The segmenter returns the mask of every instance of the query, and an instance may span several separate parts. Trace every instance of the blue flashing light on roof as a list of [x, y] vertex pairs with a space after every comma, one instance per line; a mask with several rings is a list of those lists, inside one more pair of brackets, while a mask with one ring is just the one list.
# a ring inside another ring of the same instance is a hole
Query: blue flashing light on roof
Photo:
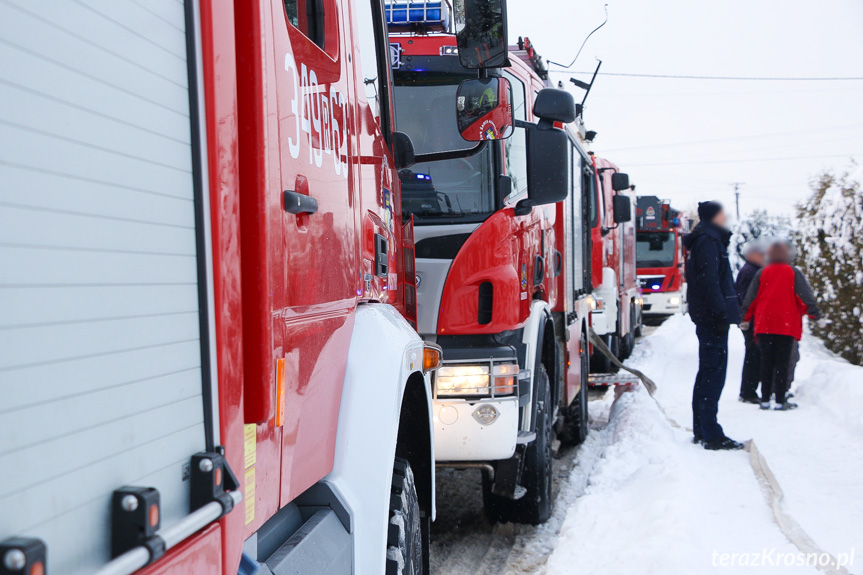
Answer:
[[431, 176], [426, 174], [418, 173], [414, 175], [416, 176], [416, 178], [420, 180], [431, 180]]
[[448, 31], [450, 20], [450, 10], [445, 0], [403, 0], [399, 1], [385, 0], [385, 10], [388, 27], [390, 31], [398, 32], [413, 31], [419, 29], [429, 32], [433, 31], [442, 32]]

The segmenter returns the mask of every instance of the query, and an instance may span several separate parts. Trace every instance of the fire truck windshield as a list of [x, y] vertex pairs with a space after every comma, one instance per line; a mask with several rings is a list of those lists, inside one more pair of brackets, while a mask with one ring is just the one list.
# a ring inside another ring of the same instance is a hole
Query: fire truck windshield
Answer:
[[[400, 172], [404, 215], [414, 215], [419, 223], [445, 223], [449, 220], [461, 222], [482, 221], [495, 211], [492, 146], [487, 146], [482, 152], [467, 158], [421, 163]], [[417, 154], [467, 149], [477, 144], [463, 140], [457, 128], [455, 105], [457, 85], [469, 76], [431, 74], [414, 74], [407, 75], [395, 74], [396, 128], [411, 136]]]
[[675, 263], [675, 244], [673, 232], [648, 232], [644, 231], [637, 234], [637, 266], [640, 268], [663, 267], [672, 267]]

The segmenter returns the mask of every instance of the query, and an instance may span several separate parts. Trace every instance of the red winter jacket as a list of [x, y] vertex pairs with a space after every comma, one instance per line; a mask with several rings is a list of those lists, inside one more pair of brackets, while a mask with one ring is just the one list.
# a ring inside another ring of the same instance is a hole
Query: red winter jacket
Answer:
[[791, 336], [798, 340], [802, 338], [802, 316], [807, 313], [813, 319], [819, 319], [820, 313], [810, 286], [800, 270], [785, 263], [773, 263], [758, 272], [752, 282], [744, 300], [745, 321], [754, 321], [754, 334], [770, 334]]

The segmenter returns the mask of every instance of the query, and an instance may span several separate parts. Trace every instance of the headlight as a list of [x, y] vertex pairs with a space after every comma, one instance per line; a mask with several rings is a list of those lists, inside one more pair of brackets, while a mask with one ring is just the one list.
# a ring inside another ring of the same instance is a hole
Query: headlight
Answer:
[[671, 305], [680, 305], [681, 301], [681, 297], [673, 296], [675, 297], [670, 297], [667, 302]]
[[436, 389], [438, 397], [471, 396], [493, 396], [510, 395], [516, 391], [516, 381], [519, 369], [517, 363], [505, 362], [507, 363], [483, 364], [476, 365], [468, 364], [454, 364], [444, 365], [437, 371], [435, 381]]
[[600, 297], [592, 297], [590, 303], [590, 307], [592, 311], [602, 311], [604, 308], [604, 300]]

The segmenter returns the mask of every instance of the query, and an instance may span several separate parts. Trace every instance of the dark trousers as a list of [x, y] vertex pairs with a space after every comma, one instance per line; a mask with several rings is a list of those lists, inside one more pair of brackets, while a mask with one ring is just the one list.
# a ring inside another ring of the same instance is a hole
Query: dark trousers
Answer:
[[790, 382], [790, 374], [795, 348], [795, 338], [791, 336], [771, 334], [758, 334], [758, 341], [761, 352], [762, 382], [762, 402], [769, 402], [773, 393], [777, 403], [784, 403]]
[[725, 383], [728, 351], [728, 326], [705, 323], [696, 325], [696, 332], [699, 342], [699, 367], [694, 386], [692, 403], [693, 413], [693, 430], [695, 437], [708, 442], [725, 437], [723, 430], [717, 421], [718, 403]]
[[760, 351], [755, 336], [754, 331], [751, 329], [743, 332], [745, 340], [745, 354], [741, 378], [741, 382], [740, 397], [749, 398], [758, 398], [758, 386], [761, 379], [761, 364]]

